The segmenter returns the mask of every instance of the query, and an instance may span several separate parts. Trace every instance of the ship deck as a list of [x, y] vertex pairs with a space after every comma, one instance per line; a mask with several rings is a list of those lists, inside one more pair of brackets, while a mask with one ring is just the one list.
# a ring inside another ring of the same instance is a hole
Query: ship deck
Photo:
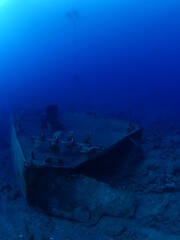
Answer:
[[[67, 113], [61, 114], [60, 119], [59, 119], [63, 126], [61, 135], [60, 136], [59, 147], [59, 151], [53, 151], [50, 147], [51, 141], [53, 134], [48, 128], [42, 129], [41, 124], [40, 117], [36, 115], [28, 113], [26, 115], [21, 123], [22, 127], [22, 132], [17, 135], [20, 144], [25, 158], [28, 163], [32, 163], [38, 166], [53, 166], [63, 168], [75, 168], [90, 159], [103, 153], [125, 138], [140, 130], [140, 127], [134, 124], [130, 126], [130, 123], [126, 121], [121, 121], [116, 119], [106, 118], [102, 116], [97, 116], [93, 114], [79, 113]], [[91, 139], [91, 149], [96, 151], [89, 152], [87, 153], [82, 151], [87, 133]], [[68, 146], [67, 141], [69, 133], [73, 133], [74, 137], [74, 146]], [[43, 135], [44, 139], [41, 141], [39, 140], [39, 136]]]

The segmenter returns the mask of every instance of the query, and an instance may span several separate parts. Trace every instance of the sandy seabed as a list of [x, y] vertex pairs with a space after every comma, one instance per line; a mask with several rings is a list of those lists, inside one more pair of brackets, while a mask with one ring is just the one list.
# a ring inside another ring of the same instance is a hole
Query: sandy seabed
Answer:
[[159, 239], [166, 240], [176, 240], [180, 239], [180, 127], [174, 123], [158, 121], [151, 124], [144, 129], [144, 134], [142, 142], [143, 153], [144, 157], [142, 161], [136, 164], [136, 168], [132, 171], [127, 172], [125, 175], [120, 175], [116, 180], [120, 188], [134, 192], [136, 197], [137, 203], [135, 215], [131, 219], [104, 217], [95, 225], [90, 227], [74, 222], [47, 216], [35, 209], [29, 207], [22, 195], [15, 175], [11, 158], [11, 153], [10, 148], [0, 149], [0, 240], [16, 240], [20, 239], [29, 240], [73, 240], [77, 239], [112, 240], [134, 239], [147, 240]]

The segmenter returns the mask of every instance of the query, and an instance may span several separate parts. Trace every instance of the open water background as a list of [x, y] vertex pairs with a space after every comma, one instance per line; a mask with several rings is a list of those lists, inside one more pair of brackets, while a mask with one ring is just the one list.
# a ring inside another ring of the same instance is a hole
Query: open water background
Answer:
[[63, 108], [94, 110], [104, 113], [120, 115], [130, 109], [135, 119], [146, 121], [157, 118], [179, 117], [180, 67], [180, 4], [178, 0], [135, 0], [64, 0], [60, 1], [40, 0], [23, 1], [19, 0], [0, 0], [0, 105], [2, 110], [19, 105], [28, 105], [35, 104], [44, 106], [48, 103], [56, 102]]

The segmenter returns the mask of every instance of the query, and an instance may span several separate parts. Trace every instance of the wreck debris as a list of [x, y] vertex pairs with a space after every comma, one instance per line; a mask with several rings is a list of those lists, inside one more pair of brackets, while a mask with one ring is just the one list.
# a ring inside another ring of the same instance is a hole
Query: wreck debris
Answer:
[[69, 147], [73, 147], [75, 144], [74, 136], [74, 132], [72, 131], [70, 131], [67, 136], [67, 141], [66, 146]]
[[86, 145], [91, 146], [92, 138], [90, 133], [87, 133], [86, 138], [85, 136], [84, 142]]
[[83, 153], [87, 154], [95, 152], [98, 150], [102, 149], [101, 148], [96, 146], [89, 146], [86, 144], [81, 144], [81, 148], [80, 152]]
[[60, 149], [59, 145], [60, 137], [62, 133], [61, 131], [56, 131], [53, 135], [50, 145], [50, 148], [54, 151], [59, 151]]

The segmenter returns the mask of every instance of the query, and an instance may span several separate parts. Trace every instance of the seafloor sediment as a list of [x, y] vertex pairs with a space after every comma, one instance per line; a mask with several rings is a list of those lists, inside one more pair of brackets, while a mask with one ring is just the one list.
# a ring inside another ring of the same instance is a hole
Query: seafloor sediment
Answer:
[[105, 216], [96, 224], [92, 226], [86, 226], [82, 224], [44, 215], [40, 212], [28, 206], [26, 202], [23, 198], [14, 172], [11, 160], [10, 148], [1, 149], [0, 160], [0, 240], [16, 240], [20, 239], [29, 240], [58, 240], [97, 239], [105, 240], [132, 239], [151, 240], [155, 239], [172, 240], [180, 239], [180, 127], [176, 123], [159, 121], [153, 123], [145, 128], [142, 142], [143, 158], [140, 162], [132, 163], [117, 175], [113, 183], [117, 188], [127, 190], [135, 193], [136, 200], [135, 213], [130, 219], [122, 218], [116, 218]]

